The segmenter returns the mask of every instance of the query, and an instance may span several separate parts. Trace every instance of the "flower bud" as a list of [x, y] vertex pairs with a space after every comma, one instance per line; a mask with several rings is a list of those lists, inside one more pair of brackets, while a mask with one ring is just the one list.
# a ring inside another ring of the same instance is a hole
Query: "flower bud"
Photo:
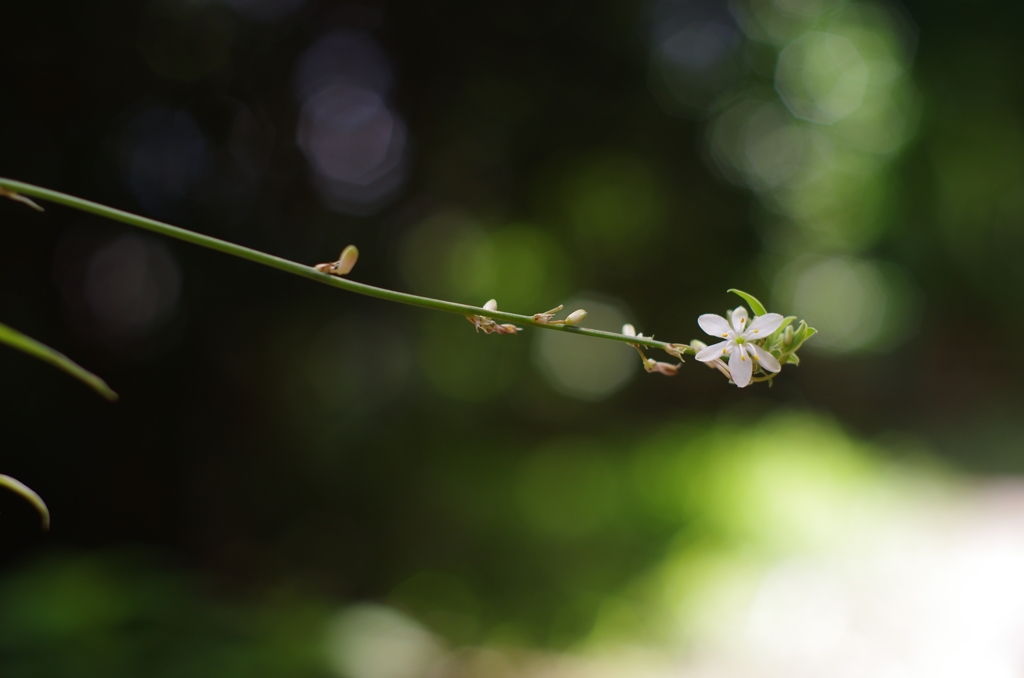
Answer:
[[636, 336], [636, 332], [634, 326], [631, 324], [624, 324], [621, 333], [624, 335], [634, 337]]
[[491, 299], [483, 305], [483, 309], [490, 311], [496, 311], [498, 307], [495, 299]]
[[587, 316], [587, 311], [580, 309], [573, 312], [568, 316], [564, 322], [565, 326], [572, 326], [576, 325], [584, 320]]

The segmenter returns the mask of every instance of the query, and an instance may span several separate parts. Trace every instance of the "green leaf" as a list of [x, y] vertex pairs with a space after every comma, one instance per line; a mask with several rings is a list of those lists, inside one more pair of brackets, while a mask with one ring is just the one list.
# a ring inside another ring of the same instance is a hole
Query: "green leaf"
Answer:
[[747, 293], [737, 289], [729, 289], [728, 292], [735, 293], [746, 301], [756, 316], [763, 315], [767, 312], [762, 303], [753, 296]]
[[62, 370], [81, 381], [110, 401], [116, 401], [118, 396], [101, 378], [83, 368], [63, 354], [5, 325], [0, 322], [0, 342], [29, 354]]
[[50, 515], [47, 506], [40, 496], [28, 487], [19, 481], [7, 475], [0, 474], [0, 487], [4, 487], [20, 495], [32, 504], [41, 515], [43, 528], [45, 530], [49, 530], [50, 520]]

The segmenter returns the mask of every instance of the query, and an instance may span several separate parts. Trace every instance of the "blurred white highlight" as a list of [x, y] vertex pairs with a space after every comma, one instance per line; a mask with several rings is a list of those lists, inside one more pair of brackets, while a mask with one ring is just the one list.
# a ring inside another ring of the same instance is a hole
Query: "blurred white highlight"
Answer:
[[313, 170], [313, 181], [325, 203], [334, 210], [359, 214], [373, 213], [404, 181], [407, 138], [406, 124], [386, 100], [392, 83], [392, 72], [386, 56], [371, 36], [357, 31], [338, 30], [325, 35], [310, 47], [302, 57], [296, 70], [294, 88], [302, 106], [296, 139]]
[[430, 675], [431, 668], [443, 658], [443, 651], [436, 639], [418, 623], [391, 608], [375, 605], [363, 605], [349, 608], [338, 614], [328, 628], [327, 639], [327, 654], [331, 666], [337, 675], [346, 678], [418, 678]]
[[[584, 400], [597, 401], [609, 397], [623, 387], [637, 372], [635, 351], [625, 344], [605, 341], [594, 341], [560, 332], [540, 332], [534, 341], [534, 360], [551, 385], [562, 394]], [[586, 327], [618, 333], [628, 315], [613, 304], [586, 298], [576, 298], [566, 303], [568, 307], [583, 307], [587, 309]]]
[[862, 104], [868, 81], [869, 69], [854, 44], [843, 36], [820, 32], [810, 32], [791, 43], [779, 54], [776, 71], [775, 86], [784, 103], [796, 117], [823, 124], [832, 124], [848, 116]]
[[385, 196], [399, 185], [403, 177], [400, 171], [406, 142], [406, 129], [403, 121], [389, 109], [379, 95], [369, 90], [338, 82], [309, 98], [303, 105], [298, 132], [298, 142], [316, 172], [318, 187], [330, 206], [341, 207], [346, 203], [371, 203]]
[[[1024, 673], [1024, 490], [1021, 482], [992, 483], [963, 494], [907, 492], [899, 501], [886, 501], [843, 525], [848, 542], [821, 548], [807, 548], [756, 566], [749, 554], [734, 554], [734, 561], [690, 603], [659, 622], [655, 635], [662, 639], [676, 620], [686, 631], [667, 646], [604, 643], [564, 654], [525, 650], [503, 651], [504, 662], [490, 650], [467, 649], [445, 653], [426, 631], [398, 613], [385, 608], [355, 608], [339, 616], [331, 630], [332, 663], [341, 674], [350, 678], [411, 678], [424, 675], [467, 678], [513, 675], [525, 678], [579, 678], [635, 676], [650, 678], [859, 678], [867, 676], [887, 678], [1017, 678]], [[483, 652], [493, 655], [485, 665], [472, 660]], [[697, 620], [700, 633], [682, 619]]]
[[919, 294], [905, 270], [889, 263], [850, 257], [805, 257], [797, 260], [781, 271], [777, 278], [773, 298], [776, 303], [787, 308], [800, 317], [811, 319], [819, 334], [814, 341], [814, 348], [844, 352], [866, 349], [888, 349], [899, 345], [915, 329], [919, 315]]
[[86, 307], [90, 311], [101, 339], [109, 345], [115, 346], [138, 339], [156, 330], [171, 318], [177, 308], [180, 289], [180, 273], [172, 256], [162, 244], [133, 234], [121, 236], [105, 245], [91, 256], [87, 266], [82, 290]]
[[803, 317], [814, 318], [822, 333], [828, 337], [827, 342], [841, 348], [854, 348], [868, 344], [880, 334], [886, 311], [887, 295], [884, 280], [876, 267], [869, 262], [840, 258], [829, 258], [803, 272], [798, 281], [793, 300], [797, 312]]

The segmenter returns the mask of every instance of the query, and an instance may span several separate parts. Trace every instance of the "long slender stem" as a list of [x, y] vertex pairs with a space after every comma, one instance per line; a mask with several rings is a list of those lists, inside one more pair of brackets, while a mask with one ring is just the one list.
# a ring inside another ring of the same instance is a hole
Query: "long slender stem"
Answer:
[[573, 326], [551, 325], [535, 321], [533, 317], [429, 298], [380, 288], [323, 273], [311, 267], [242, 246], [55, 191], [0, 177], [0, 187], [19, 194], [52, 202], [145, 229], [307, 278], [325, 284], [360, 294], [394, 302], [465, 315], [485, 316], [497, 320], [586, 336], [663, 349], [667, 349], [671, 344], [656, 340]]

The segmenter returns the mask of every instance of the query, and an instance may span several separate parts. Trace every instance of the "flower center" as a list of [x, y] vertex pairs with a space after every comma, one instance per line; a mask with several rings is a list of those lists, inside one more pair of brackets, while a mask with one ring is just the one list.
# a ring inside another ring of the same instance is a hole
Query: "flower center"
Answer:
[[737, 345], [741, 345], [745, 343], [747, 341], [741, 336], [737, 335], [734, 340]]

